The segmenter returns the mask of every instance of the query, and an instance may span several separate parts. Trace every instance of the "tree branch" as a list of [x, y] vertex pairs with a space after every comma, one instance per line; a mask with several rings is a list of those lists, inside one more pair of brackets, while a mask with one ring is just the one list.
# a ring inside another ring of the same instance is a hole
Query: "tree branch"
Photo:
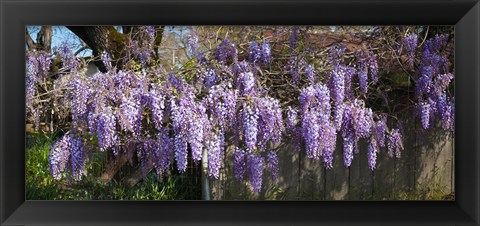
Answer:
[[32, 50], [36, 49], [36, 45], [34, 41], [29, 33], [27, 28], [25, 28], [26, 42], [27, 46], [29, 51], [33, 51]]

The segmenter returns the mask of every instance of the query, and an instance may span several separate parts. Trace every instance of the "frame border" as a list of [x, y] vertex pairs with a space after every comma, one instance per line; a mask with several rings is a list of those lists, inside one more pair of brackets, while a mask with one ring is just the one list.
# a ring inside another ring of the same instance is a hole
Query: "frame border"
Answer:
[[[286, 224], [290, 225], [371, 224], [470, 225], [480, 225], [479, 175], [480, 127], [480, 4], [478, 0], [390, 0], [386, 1], [372, 0], [326, 0], [322, 1], [308, 0], [196, 0], [163, 0], [159, 1], [149, 0], [72, 0], [68, 1], [54, 0], [0, 0], [0, 187], [0, 225], [95, 224], [141, 224], [145, 225], [162, 224]], [[217, 201], [213, 202], [187, 201], [26, 201], [24, 168], [25, 116], [25, 83], [24, 26], [36, 24], [102, 25], [111, 24], [133, 25], [146, 24], [187, 25], [220, 25], [267, 24], [290, 25], [294, 24], [309, 25], [403, 25], [408, 24], [455, 25], [456, 108], [455, 175], [456, 201], [328, 201], [316, 202], [294, 201]]]

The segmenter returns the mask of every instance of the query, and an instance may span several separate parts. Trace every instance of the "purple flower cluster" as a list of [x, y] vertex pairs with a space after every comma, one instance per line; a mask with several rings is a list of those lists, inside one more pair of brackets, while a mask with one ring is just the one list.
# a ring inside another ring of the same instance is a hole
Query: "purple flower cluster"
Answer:
[[163, 129], [163, 121], [165, 106], [165, 101], [166, 97], [158, 86], [155, 86], [150, 89], [149, 94], [149, 99], [148, 104], [151, 110], [152, 114], [153, 121], [157, 130], [161, 130], [162, 127]]
[[271, 172], [273, 180], [275, 180], [278, 178], [279, 168], [279, 162], [278, 158], [277, 153], [276, 151], [271, 151], [267, 152], [267, 162]]
[[345, 110], [345, 104], [343, 103], [340, 104], [335, 106], [333, 118], [333, 122], [334, 126], [337, 131], [340, 131], [341, 127], [343, 123], [344, 112]]
[[401, 152], [404, 148], [403, 145], [402, 136], [398, 128], [394, 129], [393, 128], [387, 136], [387, 141], [388, 153], [389, 157], [391, 157], [395, 156], [396, 158], [400, 158], [401, 154]]
[[421, 67], [428, 66], [432, 66], [434, 70], [434, 74], [438, 74], [445, 69], [448, 64], [448, 59], [443, 52], [446, 47], [448, 40], [448, 35], [436, 35], [436, 36], [426, 41], [425, 42], [422, 50]]
[[148, 174], [152, 166], [154, 166], [155, 159], [156, 155], [155, 151], [158, 147], [158, 144], [157, 139], [153, 138], [153, 140], [148, 134], [146, 137], [141, 139], [140, 141], [136, 143], [137, 145], [136, 149], [137, 151], [137, 155], [138, 159], [139, 159], [141, 172], [144, 177]]
[[333, 167], [333, 153], [334, 149], [330, 148], [327, 148], [323, 150], [323, 154], [322, 155], [325, 167], [328, 169], [332, 169]]
[[446, 94], [443, 94], [439, 96], [435, 105], [436, 107], [435, 112], [441, 119], [442, 128], [445, 130], [449, 130], [453, 131], [454, 125], [453, 126], [454, 120], [454, 108], [453, 97], [448, 99]]
[[429, 102], [422, 102], [420, 106], [421, 122], [423, 128], [425, 129], [429, 128], [430, 123], [431, 107]]
[[421, 75], [420, 76], [417, 81], [416, 88], [415, 86], [416, 95], [417, 99], [422, 100], [424, 99], [424, 95], [427, 94], [427, 95], [431, 93], [432, 87], [431, 89], [432, 83], [432, 79], [434, 76], [434, 71], [432, 66], [424, 66], [426, 67], [422, 67], [418, 70]]
[[212, 178], [218, 179], [220, 174], [220, 170], [224, 157], [225, 138], [222, 131], [219, 131], [213, 135], [211, 140], [208, 141], [207, 149], [208, 151], [208, 162], [209, 176], [214, 177]]
[[145, 48], [141, 48], [138, 52], [138, 56], [142, 65], [145, 66], [148, 62], [151, 56], [151, 50], [147, 49], [144, 47]]
[[354, 99], [350, 104], [345, 105], [345, 107], [341, 129], [344, 142], [344, 162], [345, 166], [349, 167], [353, 158], [353, 151], [358, 152], [358, 147], [357, 142], [359, 138], [366, 138], [370, 137], [372, 131], [373, 121], [373, 113], [370, 108], [366, 108], [364, 102], [358, 99]]
[[343, 104], [345, 97], [345, 92], [346, 74], [350, 72], [350, 70], [346, 67], [341, 65], [337, 65], [331, 72], [329, 85], [330, 85], [331, 96], [336, 106]]
[[290, 52], [293, 53], [297, 45], [298, 39], [299, 39], [298, 34], [298, 27], [294, 26], [295, 27], [292, 27], [291, 33], [289, 39]]
[[237, 84], [239, 87], [241, 95], [244, 96], [250, 95], [251, 96], [254, 94], [255, 90], [255, 77], [253, 73], [251, 72], [243, 72], [239, 74]]
[[174, 133], [174, 151], [175, 158], [177, 165], [177, 167], [180, 172], [184, 172], [186, 170], [188, 153], [186, 131], [185, 133], [184, 128], [188, 128], [188, 119], [186, 118], [189, 112], [188, 107], [184, 105], [184, 101], [180, 102], [177, 104], [175, 100], [171, 98], [170, 103], [171, 115], [172, 125]]
[[77, 69], [79, 67], [80, 63], [78, 59], [75, 56], [71, 49], [70, 44], [66, 43], [68, 42], [63, 42], [59, 47], [54, 50], [59, 56], [63, 64], [63, 68], [64, 67], [71, 69], [72, 71]]
[[436, 97], [443, 95], [450, 84], [453, 78], [453, 74], [449, 73], [445, 73], [447, 74], [438, 74], [433, 82], [434, 87], [433, 90], [434, 92]]
[[239, 181], [243, 180], [247, 169], [247, 155], [249, 154], [242, 149], [237, 147], [234, 154], [234, 172], [235, 178]]
[[257, 140], [258, 126], [258, 121], [259, 115], [258, 110], [255, 105], [251, 106], [253, 105], [245, 103], [243, 105], [242, 114], [243, 127], [244, 139], [246, 150], [250, 153], [256, 149]]
[[36, 94], [35, 82], [32, 77], [29, 76], [31, 75], [27, 75], [26, 82], [26, 102], [27, 112], [32, 108], [34, 97]]
[[312, 158], [319, 159], [320, 143], [319, 141], [320, 137], [319, 133], [320, 127], [320, 126], [317, 121], [318, 121], [318, 116], [315, 112], [311, 111], [306, 111], [302, 116], [302, 125], [304, 136], [306, 147], [306, 154], [307, 158]]
[[71, 153], [69, 166], [70, 166], [71, 175], [75, 181], [79, 181], [83, 178], [81, 177], [87, 174], [86, 168], [87, 154], [85, 150], [84, 149], [82, 138], [78, 137], [79, 138], [71, 138], [70, 145], [71, 143], [71, 149], [70, 153]]
[[172, 73], [174, 74], [170, 74], [167, 76], [167, 80], [164, 88], [174, 90], [178, 93], [192, 92], [188, 89], [191, 88], [184, 80], [182, 76], [183, 75]]
[[[243, 61], [235, 63], [231, 66], [231, 72], [240, 75], [242, 73], [250, 72], [251, 70], [250, 64], [245, 60], [243, 60]], [[236, 88], [239, 89], [239, 85], [237, 80]]]
[[196, 32], [192, 31], [189, 35], [187, 39], [187, 49], [189, 53], [193, 56], [196, 55], [198, 43], [198, 36]]
[[26, 106], [32, 107], [33, 99], [36, 93], [35, 84], [40, 81], [42, 77], [46, 76], [50, 68], [51, 62], [52, 60], [49, 53], [42, 51], [36, 52], [29, 52], [27, 59], [27, 65], [26, 88]]
[[258, 192], [261, 190], [262, 186], [262, 178], [263, 174], [264, 162], [263, 158], [259, 155], [255, 154], [250, 154], [248, 157], [249, 173], [250, 179], [250, 183], [252, 187], [254, 192]]
[[[108, 76], [102, 73], [98, 73], [91, 77], [87, 77], [86, 83], [89, 88], [88, 90], [90, 99], [87, 103], [88, 114], [91, 115], [91, 118], [94, 119], [97, 117], [99, 112], [105, 107], [107, 100], [107, 92], [103, 91], [105, 89], [110, 90], [108, 89], [113, 89], [110, 85], [111, 82]], [[94, 124], [93, 122], [90, 124]]]
[[287, 118], [286, 123], [287, 129], [291, 130], [292, 129], [297, 126], [298, 120], [298, 110], [295, 108], [290, 107], [292, 106], [288, 106], [287, 109]]
[[101, 55], [101, 60], [103, 64], [109, 72], [112, 68], [112, 61], [110, 55], [109, 53], [108, 55], [108, 53], [104, 51]]
[[360, 91], [363, 95], [367, 93], [368, 81], [368, 74], [370, 74], [371, 80], [374, 85], [378, 82], [378, 65], [375, 54], [372, 50], [368, 50], [364, 49], [366, 50], [360, 50], [355, 53], [358, 63], [358, 75]]
[[422, 51], [422, 64], [428, 64], [432, 65], [435, 69], [436, 74], [442, 71], [443, 70], [445, 70], [449, 63], [446, 55], [444, 55], [443, 51], [445, 50], [447, 43], [448, 39], [448, 35], [444, 35], [438, 36], [438, 35], [435, 37], [430, 39], [425, 42], [424, 47]]
[[192, 110], [189, 117], [188, 138], [191, 149], [192, 159], [196, 162], [200, 161], [202, 157], [203, 143], [205, 130], [204, 132], [205, 123], [206, 125], [208, 120], [206, 113], [206, 109], [201, 103], [197, 103]]
[[343, 122], [342, 129], [345, 130], [350, 126], [354, 132], [354, 136], [356, 139], [361, 138], [368, 138], [371, 133], [371, 129], [373, 122], [373, 113], [370, 108], [366, 108], [363, 100], [355, 99], [352, 103], [348, 104], [344, 112], [344, 118]]
[[29, 72], [35, 76], [37, 80], [48, 74], [52, 60], [52, 59], [49, 53], [43, 51], [39, 51], [31, 54], [28, 59], [28, 64]]
[[380, 117], [379, 115], [379, 120], [374, 123], [373, 128], [373, 138], [378, 146], [381, 147], [385, 147], [385, 135], [387, 124], [386, 126], [387, 120], [387, 119], [385, 115], [381, 115]]
[[293, 128], [290, 137], [292, 142], [293, 150], [298, 153], [299, 152], [301, 151], [302, 147], [302, 142], [304, 141], [303, 132], [304, 132], [302, 127], [301, 126], [297, 126]]
[[341, 44], [335, 44], [337, 45], [332, 45], [329, 49], [329, 59], [331, 64], [335, 66], [339, 65], [342, 61], [342, 57], [346, 51], [346, 46], [345, 46]]
[[223, 84], [213, 86], [209, 91], [209, 93], [206, 99], [211, 113], [210, 116], [210, 121], [219, 126], [223, 131], [227, 131], [231, 127], [235, 121], [236, 106], [237, 104], [238, 90], [233, 90], [228, 88], [231, 84]]
[[271, 97], [266, 96], [261, 98], [256, 98], [255, 103], [256, 107], [254, 108], [258, 109], [258, 139], [258, 148], [261, 152], [265, 150], [269, 142], [274, 146], [280, 145], [281, 141], [281, 136], [284, 130], [282, 114], [282, 110], [280, 104], [278, 100]]
[[377, 61], [376, 56], [376, 54], [372, 53], [374, 52], [370, 50], [370, 54], [368, 60], [368, 64], [369, 70], [371, 77], [372, 83], [375, 84], [378, 82], [379, 76], [379, 70]]
[[312, 64], [308, 64], [305, 69], [305, 73], [307, 78], [311, 85], [312, 84], [316, 83], [316, 76], [314, 68]]
[[360, 92], [364, 95], [367, 93], [368, 77], [367, 71], [364, 70], [360, 70], [359, 72], [358, 70], [359, 87]]
[[219, 79], [215, 70], [216, 69], [210, 68], [206, 68], [204, 74], [203, 72], [203, 77], [204, 83], [206, 88], [209, 89], [213, 86], [217, 84]]
[[367, 153], [368, 163], [368, 167], [372, 170], [374, 170], [376, 167], [376, 160], [377, 156], [378, 148], [377, 144], [375, 140], [372, 140], [369, 145], [368, 148]]
[[333, 166], [333, 151], [335, 150], [336, 146], [337, 131], [336, 130], [330, 121], [328, 121], [328, 118], [322, 117], [321, 116], [321, 120], [322, 126], [320, 130], [320, 137], [322, 140], [322, 148], [323, 146], [322, 154], [323, 160], [327, 168], [332, 168]]
[[136, 136], [140, 135], [142, 127], [142, 111], [140, 95], [137, 93], [131, 93], [128, 95], [122, 95], [121, 100], [119, 118], [119, 122], [121, 126], [122, 130], [131, 132]]
[[301, 91], [299, 99], [302, 112], [306, 112], [309, 108], [313, 108], [316, 110], [322, 111], [325, 113], [330, 113], [331, 108], [330, 101], [330, 93], [326, 85], [320, 84], [315, 85], [309, 86], [305, 88]]
[[142, 66], [146, 66], [154, 52], [154, 47], [155, 41], [156, 31], [154, 26], [144, 26], [141, 31], [142, 33], [141, 32], [142, 37], [146, 37], [139, 40], [133, 40], [131, 43], [130, 50], [132, 54], [133, 55], [139, 60], [142, 65]]
[[344, 161], [344, 165], [349, 168], [353, 160], [353, 155], [356, 141], [352, 129], [348, 129], [342, 136], [343, 138], [343, 145]]
[[101, 151], [104, 151], [111, 147], [115, 144], [117, 140], [116, 123], [115, 117], [112, 109], [109, 105], [101, 111], [96, 119], [96, 127], [95, 131], [97, 132], [98, 142], [99, 147]]
[[249, 59], [250, 63], [255, 64], [259, 61], [261, 52], [260, 48], [256, 42], [254, 41], [253, 40], [250, 44], [249, 49]]
[[330, 74], [329, 86], [330, 90], [330, 94], [335, 104], [334, 115], [334, 125], [337, 131], [341, 128], [345, 108], [344, 101], [351, 92], [351, 80], [355, 71], [355, 69], [351, 67], [340, 65], [336, 65]]
[[288, 65], [287, 65], [290, 71], [291, 77], [294, 84], [298, 86], [300, 83], [301, 78], [300, 75], [300, 69], [301, 69], [300, 65], [296, 65], [297, 57], [293, 57], [295, 58], [291, 58], [288, 62]]
[[148, 40], [150, 45], [154, 45], [153, 44], [155, 40], [155, 32], [156, 34], [155, 27], [153, 26], [145, 26], [145, 30], [147, 34], [149, 39]]
[[265, 65], [269, 65], [271, 62], [271, 48], [269, 42], [267, 40], [263, 40], [262, 43], [261, 47], [260, 58], [263, 64]]
[[87, 111], [87, 100], [88, 102], [90, 92], [89, 91], [86, 82], [82, 80], [84, 79], [78, 74], [73, 74], [71, 75], [77, 76], [72, 82], [71, 86], [72, 90], [72, 97], [71, 106], [75, 106], [72, 110], [72, 120], [78, 127], [79, 123], [78, 125], [79, 120], [81, 120], [85, 118]]
[[83, 145], [82, 137], [78, 137], [72, 134], [67, 134], [52, 144], [49, 149], [50, 153], [48, 161], [52, 175], [55, 180], [59, 180], [62, 178], [62, 174], [67, 170], [76, 181], [80, 180], [82, 176], [86, 173], [85, 169], [86, 157]]
[[194, 95], [188, 87], [178, 98], [178, 103], [173, 97], [170, 102], [172, 125], [173, 125], [174, 137], [175, 156], [177, 161], [178, 168], [181, 172], [185, 170], [187, 163], [188, 150], [187, 149], [187, 142], [190, 143], [192, 154], [192, 158], [197, 162], [201, 159], [201, 155], [203, 147], [204, 127], [206, 116], [205, 107], [199, 103], [197, 104], [194, 100]]
[[434, 126], [436, 122], [440, 121], [443, 129], [453, 131], [453, 114], [450, 106], [454, 106], [453, 98], [449, 97], [448, 87], [449, 87], [454, 75], [448, 72], [449, 63], [447, 55], [445, 51], [448, 39], [448, 36], [444, 35], [436, 36], [426, 41], [422, 50], [422, 57], [421, 64], [418, 70], [419, 76], [416, 86], [416, 96], [418, 100], [418, 114], [421, 119], [422, 127], [426, 129]]
[[405, 52], [407, 57], [407, 62], [406, 64], [409, 69], [413, 69], [414, 68], [414, 64], [415, 56], [417, 45], [418, 36], [415, 34], [413, 33], [403, 38], [401, 42], [402, 46], [405, 48]]
[[153, 164], [156, 170], [158, 175], [162, 175], [166, 173], [170, 167], [172, 159], [174, 147], [172, 139], [167, 133], [167, 131], [163, 130], [158, 133], [157, 138], [157, 142], [158, 144], [155, 153], [157, 161]]
[[271, 50], [269, 42], [265, 39], [261, 44], [260, 46], [254, 41], [251, 42], [249, 48], [249, 61], [254, 65], [255, 65], [261, 62], [261, 63], [265, 65], [269, 65], [271, 61]]
[[[125, 90], [133, 90], [139, 92], [136, 90], [140, 88], [146, 86], [136, 75], [135, 73], [120, 71], [116, 74], [112, 75], [114, 73], [100, 74], [99, 85], [104, 87], [102, 88], [107, 88], [112, 89], [114, 95], [120, 97], [125, 95]], [[111, 85], [108, 83], [113, 83]], [[116, 99], [115, 97], [111, 99]]]
[[186, 171], [188, 154], [187, 143], [186, 135], [176, 133], [174, 137], [174, 154], [175, 160], [177, 164], [177, 168], [180, 172], [184, 172]]
[[226, 39], [222, 41], [218, 47], [216, 54], [216, 59], [217, 57], [218, 62], [223, 63], [227, 63], [227, 61], [234, 62], [236, 62], [238, 58], [238, 52], [236, 48], [234, 43], [230, 42], [228, 38], [226, 38]]
[[318, 159], [322, 156], [327, 166], [331, 165], [330, 153], [323, 155], [323, 152], [333, 152], [336, 145], [336, 131], [330, 120], [331, 111], [330, 98], [330, 92], [326, 86], [322, 84], [317, 84], [303, 89], [300, 95], [300, 103], [302, 111], [302, 116], [301, 123], [303, 130], [303, 136], [305, 140], [306, 148], [306, 153], [308, 158]]
[[352, 85], [352, 81], [353, 77], [356, 72], [355, 68], [343, 65], [336, 65], [330, 73], [330, 78], [328, 82], [329, 87], [331, 94], [333, 100], [336, 105], [341, 105], [345, 99], [353, 99]]

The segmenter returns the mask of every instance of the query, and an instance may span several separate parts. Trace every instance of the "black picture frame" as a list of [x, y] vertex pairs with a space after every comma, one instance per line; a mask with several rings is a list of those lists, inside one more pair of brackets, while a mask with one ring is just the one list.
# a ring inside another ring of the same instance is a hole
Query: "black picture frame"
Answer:
[[[480, 3], [476, 0], [383, 0], [329, 0], [325, 1], [293, 0], [179, 0], [148, 1], [144, 0], [72, 0], [68, 1], [54, 0], [0, 0], [0, 67], [1, 71], [0, 82], [0, 150], [0, 195], [0, 225], [150, 225], [167, 224], [240, 225], [267, 224], [290, 225], [329, 225], [334, 224], [351, 225], [480, 225], [479, 211], [480, 101]], [[25, 104], [25, 25], [134, 25], [151, 24], [174, 25], [258, 25], [262, 24], [297, 25], [455, 25], [455, 67], [456, 75], [455, 102], [456, 107], [455, 132], [455, 201], [369, 201], [365, 202], [337, 201], [158, 201], [25, 201]]]

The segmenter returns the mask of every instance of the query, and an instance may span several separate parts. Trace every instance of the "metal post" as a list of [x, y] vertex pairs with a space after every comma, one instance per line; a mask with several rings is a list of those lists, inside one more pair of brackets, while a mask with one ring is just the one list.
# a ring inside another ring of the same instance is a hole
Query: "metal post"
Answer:
[[208, 176], [208, 153], [206, 149], [204, 149], [202, 153], [202, 172], [201, 170], [202, 178], [202, 199], [205, 200], [210, 200], [210, 192]]

